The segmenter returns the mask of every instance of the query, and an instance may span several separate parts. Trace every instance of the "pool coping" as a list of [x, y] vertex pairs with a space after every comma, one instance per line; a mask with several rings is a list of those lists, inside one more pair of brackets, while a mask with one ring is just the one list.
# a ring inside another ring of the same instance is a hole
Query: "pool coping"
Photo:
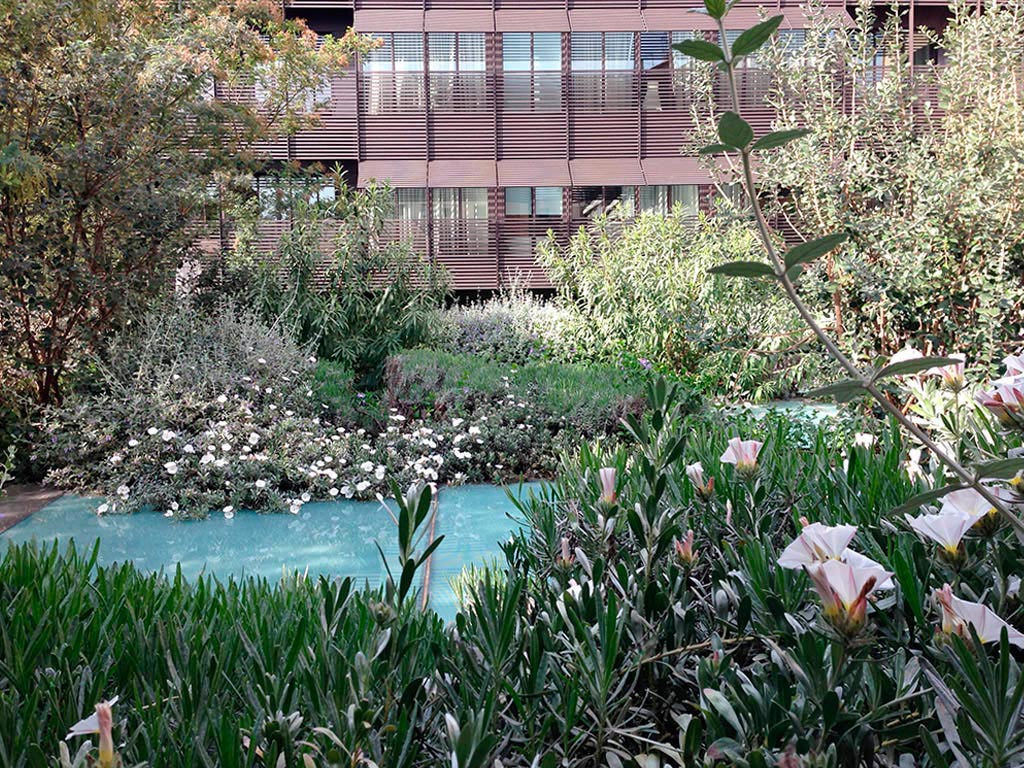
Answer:
[[15, 525], [64, 495], [63, 491], [55, 488], [32, 484], [7, 486], [4, 490], [4, 494], [0, 499], [0, 533], [7, 531]]

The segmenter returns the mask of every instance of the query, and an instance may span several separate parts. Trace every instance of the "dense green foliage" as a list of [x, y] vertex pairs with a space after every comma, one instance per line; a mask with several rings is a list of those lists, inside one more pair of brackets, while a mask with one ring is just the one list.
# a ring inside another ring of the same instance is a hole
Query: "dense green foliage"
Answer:
[[[827, 17], [819, 17], [799, 50], [766, 52], [762, 58], [775, 77], [769, 102], [776, 108], [780, 127], [803, 125], [813, 128], [811, 136], [761, 156], [759, 176], [770, 213], [806, 240], [844, 229], [852, 234], [850, 241], [816, 271], [817, 280], [805, 279], [804, 292], [829, 320], [845, 347], [860, 355], [890, 355], [910, 340], [939, 352], [961, 351], [990, 365], [1016, 345], [1024, 315], [1024, 130], [1024, 51], [1018, 43], [1024, 34], [1024, 19], [1019, 2], [976, 9], [958, 2], [942, 35], [931, 35], [927, 42], [943, 51], [943, 64], [908, 67], [908, 37], [894, 17], [879, 31], [872, 6], [863, 3], [857, 25], [847, 34], [834, 34]], [[834, 98], [839, 78], [855, 91], [851, 101]]]
[[309, 204], [302, 199], [308, 189], [297, 176], [293, 179], [294, 199], [291, 225], [272, 256], [257, 249], [258, 229], [256, 220], [243, 232], [237, 253], [228, 257], [226, 280], [243, 304], [254, 308], [266, 323], [280, 327], [301, 345], [310, 347], [319, 357], [341, 363], [354, 372], [358, 387], [378, 388], [386, 359], [400, 350], [420, 344], [429, 337], [433, 318], [448, 289], [444, 271], [421, 258], [407, 242], [387, 239], [384, 228], [392, 208], [392, 192], [389, 187], [348, 188], [340, 177], [334, 179], [339, 191], [331, 202]]
[[[1017, 588], [1007, 577], [1021, 569], [1020, 552], [1007, 529], [974, 531], [965, 542], [970, 568], [957, 569], [887, 512], [922, 487], [922, 475], [905, 471], [906, 447], [887, 435], [855, 445], [827, 430], [798, 428], [784, 418], [742, 424], [742, 435], [764, 440], [755, 475], [744, 476], [717, 461], [733, 429], [681, 418], [671, 387], [651, 390], [652, 414], [630, 423], [631, 443], [567, 459], [558, 481], [520, 507], [529, 528], [506, 545], [501, 571], [461, 584], [466, 604], [450, 627], [412, 607], [410, 586], [424, 550], [416, 532], [430, 504], [416, 491], [401, 501], [403, 561], [385, 592], [352, 593], [349, 584], [287, 578], [277, 585], [249, 581], [225, 585], [138, 574], [129, 566], [95, 570], [89, 557], [10, 549], [0, 565], [0, 681], [0, 754], [13, 768], [49, 764], [66, 729], [100, 699], [118, 694], [116, 744], [126, 764], [291, 766], [308, 765], [434, 765], [457, 758], [460, 766], [518, 765], [897, 766], [906, 754], [928, 767], [952, 765], [951, 748], [970, 766], [1014, 765], [1022, 747], [1020, 666], [1012, 655], [942, 634], [931, 591], [947, 579], [1012, 620], [1020, 610]], [[895, 588], [873, 596], [864, 627], [843, 635], [817, 606], [806, 574], [776, 565], [803, 515], [821, 523], [858, 525], [854, 546], [895, 572]], [[700, 497], [684, 468], [698, 460], [716, 480], [713, 495]], [[610, 496], [596, 477], [602, 465], [618, 469]], [[679, 546], [689, 528], [694, 533], [692, 550]]]
[[665, 372], [690, 376], [705, 391], [769, 399], [792, 392], [817, 372], [819, 360], [802, 345], [807, 335], [788, 306], [770, 287], [754, 284], [737, 285], [707, 271], [723, 261], [750, 259], [759, 250], [751, 228], [722, 216], [691, 218], [679, 207], [669, 216], [643, 215], [632, 225], [623, 227], [611, 217], [600, 217], [591, 228], [581, 230], [565, 248], [550, 240], [539, 252], [558, 290], [559, 303], [568, 316], [561, 325], [558, 354], [580, 360], [649, 361]]

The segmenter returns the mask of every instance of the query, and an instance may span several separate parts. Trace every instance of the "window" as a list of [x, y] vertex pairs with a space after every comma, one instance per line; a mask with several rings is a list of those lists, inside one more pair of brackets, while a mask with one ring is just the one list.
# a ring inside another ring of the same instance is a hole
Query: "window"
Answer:
[[574, 106], [585, 108], [608, 108], [617, 109], [628, 108], [632, 102], [634, 59], [634, 34], [630, 32], [580, 32], [571, 34], [571, 65]]
[[329, 178], [315, 176], [288, 178], [267, 175], [255, 177], [254, 185], [260, 204], [260, 218], [266, 220], [287, 220], [292, 218], [295, 207], [305, 205], [327, 205], [335, 201], [336, 193], [334, 181]]
[[426, 191], [421, 188], [403, 188], [394, 190], [395, 198], [395, 207], [394, 218], [399, 221], [406, 222], [418, 222], [426, 219]]
[[510, 187], [505, 189], [505, 216], [547, 216], [560, 217], [562, 213], [562, 187]]
[[522, 112], [559, 110], [561, 106], [561, 33], [555, 32], [534, 33], [524, 32], [507, 32], [502, 34], [502, 54], [504, 105], [506, 110]]
[[582, 219], [606, 213], [629, 217], [633, 215], [634, 187], [630, 186], [608, 186], [604, 187], [586, 187], [574, 188], [572, 196], [572, 214], [574, 219]]
[[489, 235], [488, 190], [484, 188], [438, 188], [431, 190], [433, 227], [433, 248], [439, 255], [459, 253], [485, 252], [488, 247]]
[[366, 110], [370, 115], [392, 112], [418, 111], [424, 109], [424, 37], [422, 33], [395, 32], [372, 35], [379, 45], [362, 56], [363, 95]]
[[430, 94], [431, 109], [451, 111], [469, 111], [482, 109], [486, 103], [486, 39], [484, 33], [473, 32], [451, 33], [432, 33], [428, 35]]
[[670, 32], [640, 32], [640, 53], [642, 85], [641, 92], [642, 108], [646, 111], [672, 110], [686, 105], [693, 91], [691, 79], [695, 70], [692, 59], [671, 47], [686, 39], [694, 39], [695, 33], [691, 31]]
[[696, 216], [699, 210], [699, 185], [686, 184], [684, 185], [655, 185], [640, 187], [639, 204], [642, 213], [653, 213], [665, 215], [675, 211], [678, 205], [683, 215]]

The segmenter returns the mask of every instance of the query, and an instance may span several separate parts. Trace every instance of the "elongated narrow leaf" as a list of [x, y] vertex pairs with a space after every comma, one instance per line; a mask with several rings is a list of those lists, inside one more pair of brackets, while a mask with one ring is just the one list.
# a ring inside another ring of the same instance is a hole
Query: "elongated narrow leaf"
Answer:
[[747, 146], [753, 140], [753, 131], [749, 124], [738, 114], [728, 110], [720, 117], [718, 128], [719, 137], [724, 144], [741, 149]]
[[712, 62], [719, 62], [724, 61], [724, 53], [720, 47], [706, 40], [685, 40], [671, 46], [676, 50], [685, 55], [698, 60]]
[[736, 261], [716, 266], [709, 270], [710, 273], [741, 277], [775, 277], [775, 274], [769, 265], [761, 262], [741, 261]]
[[777, 15], [742, 32], [733, 44], [731, 52], [733, 57], [746, 56], [755, 52], [771, 37], [783, 20], [783, 15]]
[[922, 357], [889, 364], [884, 367], [873, 378], [877, 380], [888, 377], [912, 375], [919, 373], [930, 368], [960, 363], [964, 361], [957, 358], [945, 357]]
[[784, 145], [789, 142], [807, 135], [810, 133], [810, 129], [792, 129], [772, 132], [758, 139], [753, 145], [753, 149], [758, 150], [773, 149]]
[[890, 517], [902, 517], [904, 514], [915, 511], [923, 505], [939, 499], [955, 491], [961, 490], [967, 487], [961, 484], [956, 484], [935, 489], [915, 495], [899, 506], [890, 511]]
[[1024, 470], [1024, 458], [1017, 457], [995, 460], [978, 464], [974, 468], [977, 473], [978, 477], [987, 478], [1009, 478], [1014, 476], [1019, 472]]
[[735, 148], [724, 144], [716, 143], [704, 147], [699, 150], [698, 154], [702, 155], [713, 154], [735, 151]]
[[826, 397], [832, 397], [841, 402], [845, 402], [864, 394], [864, 386], [862, 382], [854, 380], [844, 380], [830, 385], [815, 389], [807, 393], [807, 396], [811, 398]]
[[783, 258], [787, 268], [799, 264], [807, 263], [833, 250], [845, 241], [849, 236], [845, 233], [835, 233], [796, 246], [788, 251]]

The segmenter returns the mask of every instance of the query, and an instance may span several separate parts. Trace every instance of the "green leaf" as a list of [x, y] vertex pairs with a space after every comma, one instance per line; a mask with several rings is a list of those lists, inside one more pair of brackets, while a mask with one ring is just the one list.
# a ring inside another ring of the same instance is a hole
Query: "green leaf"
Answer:
[[758, 139], [753, 145], [753, 149], [758, 150], [763, 150], [777, 148], [811, 133], [810, 129], [792, 129], [772, 132]]
[[769, 265], [761, 262], [741, 261], [735, 261], [713, 267], [709, 271], [709, 273], [740, 277], [775, 277], [775, 274]]
[[824, 237], [809, 241], [796, 246], [789, 250], [783, 258], [787, 269], [795, 265], [809, 262], [833, 250], [845, 241], [848, 237], [847, 233], [834, 233]]
[[703, 155], [734, 151], [735, 148], [721, 143], [716, 143], [704, 147], [698, 150], [698, 154]]
[[977, 464], [974, 468], [978, 476], [982, 478], [1011, 478], [1024, 469], [1024, 458], [1017, 457], [995, 460]]
[[783, 20], [783, 16], [779, 15], [768, 19], [741, 33], [732, 46], [731, 53], [733, 57], [746, 56], [756, 51], [772, 36]]
[[876, 373], [873, 380], [878, 380], [886, 377], [912, 375], [930, 368], [964, 362], [958, 358], [944, 357], [922, 357], [889, 364]]
[[724, 53], [720, 47], [708, 41], [707, 40], [685, 40], [672, 46], [676, 50], [685, 55], [698, 60], [712, 62], [724, 62], [725, 58]]
[[738, 114], [728, 110], [720, 117], [718, 128], [718, 134], [723, 143], [739, 149], [746, 147], [753, 139], [753, 131], [749, 124]]
[[807, 397], [813, 398], [822, 397], [833, 397], [839, 402], [845, 402], [864, 394], [864, 386], [862, 382], [855, 380], [844, 380], [823, 387], [812, 390], [807, 393]]
[[899, 517], [906, 513], [916, 510], [922, 505], [941, 498], [952, 492], [964, 489], [968, 486], [957, 484], [942, 487], [918, 494], [912, 497], [902, 504], [889, 512], [891, 517]]
[[710, 16], [715, 19], [720, 19], [726, 15], [726, 0], [704, 0], [704, 6]]

